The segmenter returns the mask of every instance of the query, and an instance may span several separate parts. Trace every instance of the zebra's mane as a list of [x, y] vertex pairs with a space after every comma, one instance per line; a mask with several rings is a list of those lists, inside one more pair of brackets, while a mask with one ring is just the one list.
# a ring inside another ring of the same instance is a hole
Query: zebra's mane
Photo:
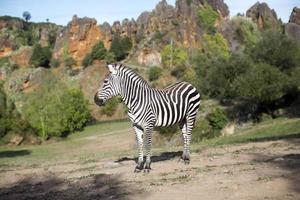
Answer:
[[130, 76], [128, 75], [135, 77], [137, 77], [137, 80], [140, 80], [140, 82], [150, 87], [151, 87], [148, 82], [133, 69], [129, 68], [129, 67], [122, 64], [119, 64], [118, 66], [120, 71], [124, 71], [123, 72], [126, 76]]

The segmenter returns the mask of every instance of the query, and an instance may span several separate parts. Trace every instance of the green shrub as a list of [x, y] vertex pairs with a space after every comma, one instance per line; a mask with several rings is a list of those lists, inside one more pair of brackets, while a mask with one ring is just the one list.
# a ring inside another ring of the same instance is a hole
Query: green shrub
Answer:
[[107, 50], [106, 50], [103, 42], [101, 41], [99, 42], [93, 46], [91, 53], [91, 58], [94, 60], [103, 60], [105, 58]]
[[171, 125], [173, 126], [163, 127], [155, 127], [155, 130], [161, 135], [165, 137], [171, 137], [179, 131], [179, 129], [178, 125]]
[[234, 83], [240, 96], [244, 97], [249, 98], [256, 102], [270, 102], [280, 98], [286, 93], [286, 86], [288, 83], [287, 76], [283, 73], [277, 68], [269, 65], [265, 63], [258, 63], [252, 67], [244, 74], [238, 77], [237, 78], [235, 83]]
[[72, 57], [67, 57], [64, 61], [64, 63], [65, 67], [70, 68], [71, 68], [77, 64], [76, 60]]
[[225, 127], [228, 122], [229, 121], [227, 116], [224, 110], [218, 107], [214, 109], [214, 111], [207, 116], [207, 119], [211, 127], [216, 130], [220, 130]]
[[33, 52], [31, 57], [30, 62], [34, 67], [44, 67], [48, 68], [49, 66], [52, 55], [52, 54], [49, 47], [41, 47], [41, 45], [40, 44], [36, 44], [33, 49]]
[[24, 104], [22, 108], [25, 117], [31, 125], [31, 126], [37, 130], [39, 136], [46, 139], [52, 136], [65, 136], [71, 132], [75, 130], [81, 129], [90, 117], [87, 100], [86, 102], [81, 91], [77, 89], [69, 89], [52, 74], [48, 74], [44, 79], [43, 83], [37, 88], [35, 92], [28, 93], [24, 98]]
[[160, 42], [162, 41], [164, 35], [159, 31], [156, 31], [153, 36], [151, 40], [153, 41]]
[[256, 62], [264, 62], [268, 64], [276, 67], [282, 71], [287, 71], [299, 66], [300, 60], [300, 47], [294, 42], [287, 38], [287, 36], [280, 32], [274, 31], [268, 31], [263, 34], [262, 39], [250, 50], [250, 54]]
[[158, 79], [159, 79], [160, 75], [161, 77], [162, 72], [162, 68], [158, 67], [152, 67], [149, 69], [148, 76], [149, 81], [154, 81]]
[[6, 135], [8, 133], [22, 134], [23, 135], [29, 133], [33, 133], [34, 131], [26, 120], [21, 117], [18, 111], [17, 111], [13, 102], [7, 99], [5, 92], [4, 94], [2, 83], [0, 83], [0, 139]]
[[261, 36], [261, 34], [256, 24], [248, 18], [239, 16], [240, 17], [234, 17], [231, 21], [235, 29], [235, 34], [237, 38], [237, 39], [241, 44], [246, 46], [247, 48], [252, 47], [258, 42]]
[[82, 61], [82, 65], [85, 67], [86, 67], [92, 64], [93, 63], [93, 59], [92, 58], [91, 53], [90, 53], [86, 54], [86, 55]]
[[106, 62], [111, 63], [115, 62], [116, 60], [115, 55], [111, 52], [107, 52], [105, 58]]
[[115, 55], [115, 59], [118, 61], [123, 60], [128, 55], [130, 50], [131, 50], [132, 46], [132, 44], [131, 39], [127, 37], [123, 38], [118, 34], [116, 34], [118, 33], [114, 34], [112, 42], [111, 41], [110, 52], [111, 52]]
[[162, 62], [164, 66], [172, 67], [175, 66], [184, 65], [188, 58], [188, 55], [186, 50], [182, 48], [178, 47], [173, 47], [170, 45], [166, 45], [163, 49], [161, 53]]
[[206, 3], [205, 3], [203, 7], [200, 7], [197, 13], [198, 17], [198, 19], [200, 23], [204, 28], [209, 29], [213, 28], [217, 19], [218, 19], [219, 15], [211, 6]]
[[195, 143], [202, 141], [204, 139], [209, 139], [217, 136], [217, 131], [214, 131], [212, 127], [207, 119], [203, 119], [196, 122], [195, 126], [192, 133], [192, 142]]
[[50, 62], [50, 66], [53, 68], [55, 68], [59, 67], [60, 63], [60, 61], [58, 59], [52, 58]]
[[119, 97], [113, 97], [112, 99], [108, 100], [102, 108], [101, 111], [101, 113], [106, 115], [108, 116], [112, 116], [115, 112], [120, 101], [118, 98]]

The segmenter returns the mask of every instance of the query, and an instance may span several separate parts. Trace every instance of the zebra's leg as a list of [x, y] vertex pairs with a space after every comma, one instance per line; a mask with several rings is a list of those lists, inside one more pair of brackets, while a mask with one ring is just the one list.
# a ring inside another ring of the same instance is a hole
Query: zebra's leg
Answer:
[[145, 142], [146, 158], [144, 169], [144, 172], [149, 173], [151, 169], [150, 164], [151, 166], [151, 154], [152, 140], [152, 136], [153, 126], [147, 126], [149, 127], [145, 128], [145, 135], [146, 139]]
[[192, 130], [194, 125], [195, 118], [193, 117], [187, 117], [186, 123], [183, 125], [182, 130], [184, 144], [184, 148], [182, 158], [185, 164], [189, 164], [190, 162], [190, 146]]
[[183, 141], [184, 146], [183, 151], [183, 152], [182, 156], [180, 160], [184, 162], [185, 164], [189, 164], [189, 159], [190, 161], [189, 154], [189, 146], [188, 142], [187, 127], [187, 122], [183, 122], [185, 123], [180, 124], [180, 127], [182, 131]]
[[134, 126], [135, 133], [136, 135], [136, 139], [138, 150], [138, 159], [137, 166], [135, 168], [134, 172], [140, 172], [143, 168], [144, 163], [143, 160], [143, 131], [141, 127]]

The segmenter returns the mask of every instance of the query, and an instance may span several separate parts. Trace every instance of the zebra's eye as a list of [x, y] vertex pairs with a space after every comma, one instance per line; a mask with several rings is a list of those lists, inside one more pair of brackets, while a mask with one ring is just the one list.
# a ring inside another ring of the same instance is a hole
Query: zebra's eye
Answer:
[[109, 80], [104, 80], [104, 84], [106, 84], [108, 81]]

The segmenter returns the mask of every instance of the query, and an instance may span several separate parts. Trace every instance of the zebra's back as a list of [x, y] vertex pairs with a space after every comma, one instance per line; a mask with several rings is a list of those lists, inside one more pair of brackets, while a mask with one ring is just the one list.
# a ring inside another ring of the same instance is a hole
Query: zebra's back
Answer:
[[156, 126], [168, 126], [182, 121], [186, 119], [187, 115], [192, 116], [196, 116], [200, 103], [200, 95], [194, 86], [189, 83], [185, 82], [180, 82], [166, 88], [162, 90], [158, 91], [156, 97], [153, 102], [157, 102], [154, 104], [154, 109], [157, 120], [156, 122]]

